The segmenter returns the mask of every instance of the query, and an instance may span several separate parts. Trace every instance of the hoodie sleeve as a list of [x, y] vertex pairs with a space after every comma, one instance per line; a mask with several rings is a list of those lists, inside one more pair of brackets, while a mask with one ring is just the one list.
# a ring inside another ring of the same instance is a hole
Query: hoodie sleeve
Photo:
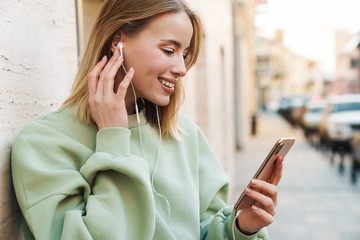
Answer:
[[143, 159], [131, 154], [129, 144], [131, 131], [124, 128], [109, 128], [99, 131], [96, 136], [96, 147], [94, 151], [68, 136], [35, 122], [24, 128], [13, 144], [11, 161], [13, 182], [18, 202], [22, 210], [26, 223], [34, 238], [39, 240], [58, 239], [151, 239], [154, 233], [155, 225], [155, 217], [154, 202], [149, 179], [149, 170], [148, 163]]
[[269, 240], [268, 235], [265, 228], [260, 230], [258, 233], [250, 236], [245, 235], [238, 230], [234, 224], [235, 212], [233, 208], [226, 205], [229, 190], [228, 179], [220, 165], [213, 151], [202, 132], [199, 129], [198, 134], [199, 173], [200, 205], [200, 222], [201, 234], [200, 239], [215, 240], [233, 239], [234, 235], [236, 240]]

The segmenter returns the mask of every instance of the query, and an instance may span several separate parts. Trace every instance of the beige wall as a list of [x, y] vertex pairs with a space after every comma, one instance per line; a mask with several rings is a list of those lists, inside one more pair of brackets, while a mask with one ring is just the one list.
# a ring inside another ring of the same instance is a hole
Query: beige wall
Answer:
[[258, 109], [258, 105], [256, 96], [257, 92], [257, 87], [255, 81], [255, 66], [254, 43], [254, 11], [255, 1], [251, 0], [234, 0], [234, 31], [236, 39], [235, 45], [238, 47], [233, 52], [238, 55], [238, 61], [234, 63], [237, 85], [236, 93], [238, 94], [237, 101], [235, 101], [235, 109], [237, 109], [238, 120], [235, 124], [235, 129], [239, 127], [239, 135], [237, 138], [237, 147], [243, 148], [247, 146], [250, 138], [251, 138], [251, 119], [252, 115], [256, 114]]
[[76, 35], [74, 1], [70, 0], [29, 0], [25, 1], [1, 0], [0, 5], [0, 86], [0, 195], [0, 239], [17, 239], [20, 227], [19, 211], [17, 207], [11, 183], [9, 159], [12, 141], [16, 135], [25, 123], [38, 117], [44, 113], [57, 108], [67, 95], [69, 88], [74, 76], [77, 64], [76, 47]]
[[96, 17], [101, 7], [101, 5], [103, 1], [101, 0], [77, 0], [78, 20], [79, 44], [79, 48], [80, 56], [82, 56], [84, 51], [90, 34], [91, 28]]
[[254, 0], [238, 1], [226, 0], [222, 1], [192, 0], [189, 4], [199, 13], [204, 25], [204, 44], [197, 64], [187, 75], [186, 79], [187, 87], [187, 97], [183, 111], [191, 116], [204, 132], [218, 157], [231, 182], [235, 180], [232, 166], [235, 160], [236, 146], [246, 147], [251, 137], [251, 116], [257, 111], [256, 90], [254, 71], [254, 60], [253, 38]]
[[185, 113], [190, 115], [193, 120], [197, 122], [207, 137], [214, 150], [222, 163], [223, 167], [228, 173], [231, 168], [231, 161], [233, 158], [234, 148], [234, 135], [231, 131], [234, 125], [233, 108], [232, 100], [233, 96], [232, 88], [233, 84], [233, 73], [232, 16], [231, 1], [215, 1], [193, 0], [188, 2], [199, 14], [204, 25], [204, 43], [198, 63], [186, 76], [187, 94], [185, 106], [182, 109]]

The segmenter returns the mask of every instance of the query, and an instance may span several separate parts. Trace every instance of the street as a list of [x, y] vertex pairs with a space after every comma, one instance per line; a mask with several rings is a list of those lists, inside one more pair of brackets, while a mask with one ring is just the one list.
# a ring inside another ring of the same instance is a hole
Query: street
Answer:
[[350, 156], [345, 157], [345, 171], [340, 175], [338, 168], [339, 156], [335, 157], [334, 165], [330, 163], [330, 155], [317, 150], [306, 142], [300, 129], [294, 129], [276, 113], [261, 113], [258, 120], [257, 135], [250, 140], [251, 144], [237, 153], [233, 175], [232, 193], [230, 197], [230, 203], [233, 204], [261, 163], [277, 139], [283, 137], [296, 137], [296, 142], [284, 160], [283, 176], [279, 185], [278, 202], [274, 223], [267, 228], [272, 240], [313, 240], [317, 239], [336, 240], [350, 240], [360, 239], [360, 182], [351, 185], [350, 176]]

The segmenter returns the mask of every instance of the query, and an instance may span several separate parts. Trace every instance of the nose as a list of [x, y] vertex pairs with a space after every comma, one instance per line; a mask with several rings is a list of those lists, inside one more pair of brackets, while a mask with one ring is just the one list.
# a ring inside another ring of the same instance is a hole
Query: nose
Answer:
[[171, 68], [171, 72], [176, 75], [182, 77], [186, 75], [187, 71], [185, 64], [185, 62], [183, 56], [177, 58], [176, 59], [173, 64]]

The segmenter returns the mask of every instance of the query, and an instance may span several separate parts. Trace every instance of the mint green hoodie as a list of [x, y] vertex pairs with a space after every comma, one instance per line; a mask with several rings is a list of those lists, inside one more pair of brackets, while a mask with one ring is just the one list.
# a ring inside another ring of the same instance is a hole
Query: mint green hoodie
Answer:
[[[232, 207], [227, 207], [228, 180], [208, 143], [199, 128], [186, 116], [180, 115], [179, 122], [183, 130], [181, 141], [173, 139], [162, 141], [158, 163], [154, 177], [154, 187], [158, 193], [164, 195], [169, 202], [170, 212], [169, 222], [166, 200], [153, 193], [151, 177], [158, 154], [159, 136], [156, 128], [146, 122], [145, 116], [141, 114], [141, 128], [144, 156], [140, 142], [136, 115], [129, 116], [129, 129], [119, 127], [102, 129], [98, 132], [95, 125], [87, 125], [74, 118], [74, 107], [68, 107], [56, 112], [50, 113], [26, 125], [14, 141], [12, 152], [12, 174], [16, 195], [24, 217], [24, 230], [25, 238], [42, 240], [57, 239], [72, 240], [99, 239], [103, 240], [112, 239], [140, 240], [145, 239], [162, 239], [166, 240], [177, 239], [232, 239], [232, 229], [234, 214]], [[253, 236], [246, 236], [235, 229], [236, 239], [268, 239], [265, 228]]]

